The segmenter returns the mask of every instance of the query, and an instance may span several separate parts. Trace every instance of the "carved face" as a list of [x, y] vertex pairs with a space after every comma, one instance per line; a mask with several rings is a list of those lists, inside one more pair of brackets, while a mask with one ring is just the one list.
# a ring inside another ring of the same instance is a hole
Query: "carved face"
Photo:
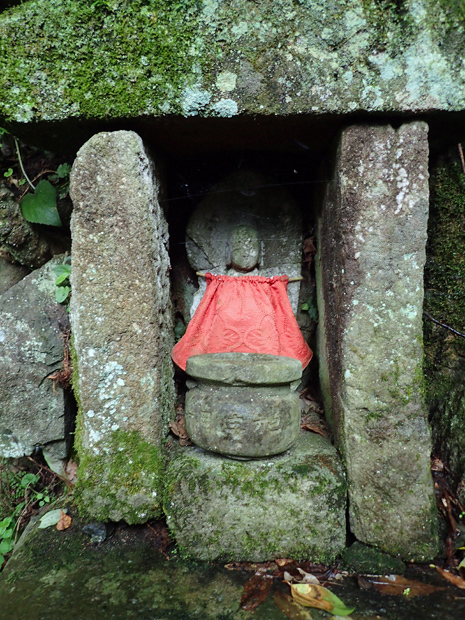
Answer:
[[231, 266], [238, 271], [249, 272], [259, 265], [260, 251], [260, 243], [257, 231], [252, 225], [238, 225], [233, 230], [231, 236]]

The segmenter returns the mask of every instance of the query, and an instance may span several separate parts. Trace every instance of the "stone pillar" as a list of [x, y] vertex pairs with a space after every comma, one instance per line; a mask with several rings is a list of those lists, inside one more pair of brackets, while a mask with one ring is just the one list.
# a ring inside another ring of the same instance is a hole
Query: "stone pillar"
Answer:
[[319, 334], [320, 376], [327, 412], [345, 460], [348, 474], [351, 530], [359, 540], [406, 559], [427, 560], [438, 552], [437, 520], [430, 466], [431, 442], [424, 402], [422, 364], [422, 325], [423, 273], [428, 212], [428, 161], [427, 124], [413, 121], [396, 130], [389, 126], [352, 126], [342, 132], [333, 177], [329, 185], [319, 224], [317, 263], [320, 319]]
[[162, 443], [167, 431], [167, 423], [174, 409], [174, 392], [170, 354], [172, 344], [172, 321], [169, 288], [169, 266], [167, 224], [157, 199], [158, 183], [155, 170], [138, 135], [127, 131], [96, 134], [79, 151], [72, 170], [70, 191], [74, 206], [71, 229], [73, 238], [71, 319], [75, 354], [74, 371], [79, 403], [76, 443], [80, 458], [77, 497], [82, 512], [96, 519], [126, 520], [131, 523], [141, 522], [160, 515], [163, 466]]

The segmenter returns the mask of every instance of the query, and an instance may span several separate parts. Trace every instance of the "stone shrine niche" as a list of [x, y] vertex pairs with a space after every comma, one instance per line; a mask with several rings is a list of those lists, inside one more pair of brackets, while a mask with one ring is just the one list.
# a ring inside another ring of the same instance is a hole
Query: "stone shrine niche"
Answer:
[[252, 170], [240, 170], [231, 174], [214, 186], [193, 212], [187, 224], [186, 245], [188, 260], [201, 281], [191, 307], [191, 320], [186, 333], [173, 349], [172, 356], [174, 362], [196, 380], [186, 396], [186, 428], [191, 439], [202, 448], [236, 458], [259, 458], [284, 452], [296, 442], [300, 427], [300, 404], [296, 389], [301, 382], [302, 369], [308, 365], [313, 353], [304, 340], [294, 316], [298, 305], [302, 263], [302, 219], [299, 208], [285, 188]]
[[[250, 170], [240, 170], [231, 174], [214, 186], [192, 214], [186, 229], [186, 249], [190, 264], [198, 272], [236, 276], [245, 275], [258, 275], [270, 277], [285, 274], [292, 278], [300, 277], [302, 264], [302, 217], [295, 201], [286, 188], [260, 174]], [[289, 282], [288, 292], [294, 312], [297, 312], [300, 282]], [[199, 291], [195, 295], [191, 310], [191, 317], [205, 291], [205, 279], [199, 278]]]

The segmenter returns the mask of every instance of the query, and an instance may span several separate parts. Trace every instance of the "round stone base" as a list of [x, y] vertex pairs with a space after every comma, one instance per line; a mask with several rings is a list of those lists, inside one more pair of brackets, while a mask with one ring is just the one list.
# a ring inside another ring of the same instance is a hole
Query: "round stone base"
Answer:
[[186, 395], [186, 430], [192, 441], [204, 449], [233, 457], [258, 458], [279, 454], [291, 447], [299, 435], [300, 423], [300, 404], [298, 394], [291, 389], [291, 383], [297, 381], [301, 374], [301, 363], [297, 360], [278, 356], [236, 353], [223, 354], [210, 354], [188, 358], [187, 372], [196, 379], [197, 385]]

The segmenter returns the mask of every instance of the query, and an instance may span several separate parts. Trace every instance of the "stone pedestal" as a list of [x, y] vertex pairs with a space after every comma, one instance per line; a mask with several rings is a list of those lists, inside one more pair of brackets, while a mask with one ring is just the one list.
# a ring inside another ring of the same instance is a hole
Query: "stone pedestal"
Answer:
[[423, 399], [422, 338], [423, 272], [428, 212], [428, 159], [427, 124], [413, 121], [396, 130], [389, 126], [352, 126], [342, 132], [333, 179], [329, 185], [319, 225], [318, 240], [319, 339], [320, 373], [326, 408], [347, 465], [351, 530], [359, 540], [406, 559], [427, 560], [437, 554], [437, 521], [430, 467], [431, 441]]
[[299, 435], [301, 414], [299, 397], [295, 390], [300, 382], [302, 367], [300, 360], [282, 356], [246, 353], [216, 353], [188, 357], [186, 372], [197, 381], [186, 395], [186, 429], [191, 441], [204, 449], [235, 457], [255, 458], [278, 454], [288, 449], [296, 440]]
[[139, 522], [161, 515], [161, 498], [164, 461], [162, 447], [169, 417], [174, 409], [174, 394], [170, 351], [173, 344], [167, 245], [167, 225], [158, 200], [158, 181], [152, 164], [139, 137], [132, 131], [95, 134], [79, 151], [72, 170], [70, 190], [74, 205], [72, 224], [73, 245], [71, 318], [76, 356], [74, 385], [78, 392], [80, 408], [77, 427], [77, 444], [80, 460], [77, 495], [81, 510], [93, 519]]
[[207, 560], [262, 561], [283, 557], [330, 562], [344, 549], [346, 534], [346, 484], [342, 466], [335, 449], [328, 441], [313, 433], [302, 432], [294, 447], [282, 455], [254, 461], [236, 461], [204, 451], [196, 447], [174, 448], [168, 468], [164, 510], [167, 516], [167, 523], [180, 548], [182, 555], [196, 559]]

